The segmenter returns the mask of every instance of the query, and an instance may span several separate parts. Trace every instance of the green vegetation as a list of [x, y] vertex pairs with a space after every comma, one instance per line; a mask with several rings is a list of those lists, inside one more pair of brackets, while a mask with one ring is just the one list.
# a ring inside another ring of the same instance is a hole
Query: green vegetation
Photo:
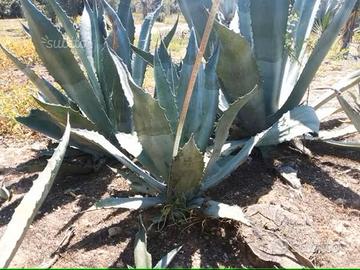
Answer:
[[[31, 36], [33, 44], [21, 59], [14, 56], [22, 50], [20, 44], [2, 40], [0, 62], [5, 69], [10, 63], [3, 59], [4, 54], [21, 70], [39, 90], [32, 100], [19, 96], [28, 85], [28, 81], [14, 87], [10, 82], [3, 91], [3, 113], [9, 118], [14, 112], [8, 105], [9, 97], [24, 100], [25, 104], [18, 102], [16, 111], [23, 113], [35, 102], [39, 108], [32, 110], [28, 116], [16, 118], [19, 122], [56, 140], [63, 138], [53, 157], [16, 212], [0, 245], [6, 252], [0, 256], [0, 267], [7, 267], [20, 242], [52, 185], [68, 144], [96, 156], [112, 156], [138, 176], [130, 180], [132, 191], [139, 195], [134, 197], [108, 198], [97, 202], [90, 210], [117, 208], [136, 210], [153, 208], [157, 209], [152, 225], [162, 227], [172, 223], [185, 223], [194, 216], [228, 219], [237, 221], [249, 227], [253, 226], [240, 207], [217, 202], [206, 196], [208, 190], [217, 186], [246, 161], [255, 147], [272, 146], [305, 134], [319, 132], [320, 120], [316, 110], [331, 99], [337, 97], [342, 107], [356, 128], [360, 130], [360, 112], [357, 95], [351, 105], [341, 94], [359, 82], [358, 72], [335, 89], [336, 93], [314, 108], [301, 104], [304, 94], [354, 8], [357, 0], [346, 0], [330, 17], [312, 47], [308, 46], [319, 2], [305, 0], [291, 1], [275, 0], [267, 2], [255, 0], [233, 1], [221, 6], [223, 24], [216, 22], [212, 28], [220, 1], [214, 1], [212, 8], [209, 1], [179, 0], [181, 9], [190, 30], [188, 38], [176, 36], [179, 19], [165, 35], [152, 34], [152, 29], [161, 12], [161, 6], [157, 6], [145, 18], [140, 28], [139, 36], [135, 38], [135, 21], [130, 0], [121, 0], [115, 9], [104, 0], [86, 2], [77, 29], [72, 18], [71, 6], [65, 11], [56, 0], [47, 0], [46, 5], [56, 17], [64, 32], [29, 0], [20, 0], [28, 25], [23, 28]], [[147, 250], [146, 230], [142, 222], [135, 243], [135, 266], [142, 268], [153, 268], [151, 256]], [[228, 27], [236, 6], [241, 17], [237, 33]], [[40, 59], [55, 82], [38, 74], [33, 67]], [[156, 267], [166, 267], [179, 249], [170, 252]], [[14, 244], [5, 248], [15, 229], [16, 237]], [[313, 265], [296, 254], [299, 265]], [[11, 124], [8, 132], [14, 132], [15, 126]], [[26, 216], [18, 215], [25, 210]], [[170, 54], [176, 50], [175, 57]]]
[[[237, 129], [234, 138], [241, 138], [254, 135], [272, 126], [276, 137], [267, 139], [267, 144], [273, 144], [291, 139], [299, 134], [288, 135], [293, 131], [283, 121], [289, 117], [283, 117], [285, 113], [290, 113], [290, 118], [301, 123], [304, 129], [317, 132], [319, 128], [319, 122], [313, 109], [307, 106], [299, 106], [309, 86], [321, 64], [351, 13], [356, 1], [346, 1], [336, 12], [326, 30], [318, 39], [312, 51], [308, 52], [307, 42], [314, 24], [318, 1], [296, 1], [292, 7], [288, 1], [270, 1], [266, 4], [260, 1], [242, 1], [238, 3], [239, 15], [241, 16], [239, 30], [242, 35], [237, 34], [219, 23], [215, 29], [222, 46], [217, 72], [225, 99], [225, 104], [234, 102], [234, 94], [240, 92], [244, 94], [251, 90], [256, 83], [259, 87], [259, 92], [239, 113], [235, 122]], [[190, 27], [195, 27], [198, 37], [202, 35], [206, 19], [206, 12], [201, 8], [209, 2], [206, 1], [179, 0], [180, 6]], [[258, 14], [270, 13], [274, 15], [263, 17]], [[287, 131], [284, 139], [281, 135], [283, 130]], [[214, 37], [214, 42], [218, 42]]]

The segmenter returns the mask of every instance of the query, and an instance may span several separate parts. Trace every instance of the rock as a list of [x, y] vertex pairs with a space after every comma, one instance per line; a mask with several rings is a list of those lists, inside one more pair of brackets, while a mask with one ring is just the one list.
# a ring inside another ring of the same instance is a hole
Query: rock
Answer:
[[108, 233], [109, 237], [114, 237], [120, 234], [122, 231], [120, 227], [112, 227], [108, 229]]
[[346, 228], [344, 225], [344, 223], [338, 220], [336, 220], [332, 222], [332, 227], [335, 232], [341, 236], [344, 236], [342, 235], [346, 234], [347, 229]]
[[43, 144], [39, 142], [36, 142], [31, 145], [31, 150], [36, 152], [40, 151], [44, 149], [44, 145]]
[[297, 170], [290, 166], [282, 166], [280, 167], [276, 167], [276, 169], [280, 175], [283, 180], [284, 180], [294, 188], [296, 189], [300, 189], [301, 187], [301, 182], [299, 178], [297, 176]]

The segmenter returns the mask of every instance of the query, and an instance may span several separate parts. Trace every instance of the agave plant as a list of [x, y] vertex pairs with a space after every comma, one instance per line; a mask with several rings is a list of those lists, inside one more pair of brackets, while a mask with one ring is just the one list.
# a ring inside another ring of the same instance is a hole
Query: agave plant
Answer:
[[[359, 93], [355, 94], [350, 92], [349, 95], [353, 100], [353, 102], [349, 102], [345, 95], [347, 92], [360, 84], [360, 71], [355, 71], [336, 83], [333, 87], [325, 89], [334, 91], [332, 93], [320, 99], [320, 100], [314, 107], [320, 120], [323, 120], [338, 112], [344, 111], [353, 125], [348, 126], [345, 128], [336, 129], [329, 131], [321, 131], [318, 137], [306, 137], [310, 140], [320, 140], [329, 144], [335, 145], [335, 146], [359, 149], [360, 145], [358, 141], [340, 141], [336, 139], [355, 134], [360, 132], [360, 97]], [[341, 107], [332, 106], [327, 108], [325, 106], [336, 97]]]
[[[48, 71], [61, 88], [57, 87], [44, 78], [39, 76], [8, 51], [0, 45], [3, 50], [8, 56], [29, 78], [39, 88], [39, 96], [34, 99], [43, 110], [32, 110], [28, 117], [20, 117], [16, 119], [23, 124], [52, 138], [59, 139], [63, 132], [67, 113], [69, 113], [73, 127], [98, 131], [115, 144], [117, 143], [116, 133], [131, 133], [133, 130], [130, 107], [126, 95], [132, 95], [125, 91], [121, 85], [117, 68], [119, 57], [124, 62], [138, 84], [142, 86], [147, 63], [139, 56], [132, 52], [131, 45], [134, 41], [135, 28], [130, 6], [130, 0], [121, 0], [117, 13], [105, 0], [99, 1], [86, 1], [80, 24], [80, 31], [76, 30], [73, 22], [55, 0], [49, 0], [48, 3], [54, 11], [66, 32], [66, 38], [59, 30], [45, 15], [40, 12], [30, 0], [22, 0], [21, 4], [29, 27], [24, 28], [29, 32], [36, 50]], [[153, 13], [148, 15], [143, 24], [141, 30], [138, 47], [146, 52], [150, 49], [151, 37], [150, 33], [161, 6]], [[71, 141], [71, 145], [92, 153], [98, 153], [99, 149], [85, 143], [79, 138], [73, 135]], [[174, 32], [173, 30], [166, 38], [170, 41]]]
[[210, 200], [205, 199], [204, 192], [210, 188], [216, 186], [241, 164], [246, 161], [254, 146], [262, 138], [263, 134], [255, 136], [247, 140], [239, 152], [238, 147], [233, 151], [224, 148], [230, 127], [238, 112], [258, 91], [255, 84], [253, 91], [245, 96], [238, 96], [228, 109], [221, 113], [219, 120], [217, 121], [219, 91], [216, 70], [219, 53], [219, 47], [215, 50], [206, 63], [201, 64], [193, 92], [180, 141], [179, 151], [174, 151], [176, 144], [175, 135], [180, 123], [180, 113], [185, 105], [184, 100], [198, 51], [198, 44], [195, 31], [192, 31], [184, 60], [179, 65], [173, 62], [163, 41], [155, 52], [153, 65], [156, 85], [155, 92], [155, 98], [136, 84], [127, 68], [126, 64], [119, 60], [119, 66], [121, 83], [126, 92], [132, 92], [131, 105], [135, 132], [131, 134], [121, 134], [117, 136], [121, 147], [134, 156], [141, 166], [136, 165], [124, 155], [118, 148], [100, 134], [96, 132], [83, 130], [73, 130], [75, 134], [102, 148], [142, 177], [132, 182], [132, 188], [149, 196], [145, 197], [121, 198], [108, 198], [97, 203], [93, 209], [112, 208], [141, 209], [159, 206], [163, 207], [163, 217], [182, 218], [190, 209], [199, 208], [204, 214], [214, 217], [230, 218], [249, 224], [239, 207], [226, 205]]
[[[239, 95], [243, 95], [252, 89], [253, 85], [258, 85], [260, 91], [240, 110], [235, 122], [236, 128], [233, 129], [233, 137], [238, 138], [252, 136], [272, 126], [273, 132], [269, 133], [267, 144], [275, 144], [310, 131], [318, 132], [319, 122], [313, 109], [307, 106], [299, 106], [310, 84], [327, 53], [350, 14], [357, 0], [343, 1], [325, 31], [319, 38], [315, 47], [309, 53], [307, 44], [314, 22], [320, 1], [297, 0], [293, 1], [283, 0], [266, 1], [260, 0], [239, 0], [237, 4], [238, 14], [238, 24], [231, 23], [231, 29], [217, 22], [210, 44], [208, 48], [208, 53], [214, 50], [217, 40], [220, 40], [220, 55], [217, 70], [222, 92], [220, 108], [227, 108], [227, 104], [233, 103]], [[203, 31], [208, 14], [207, 10], [211, 5], [211, 1], [203, 0], [196, 1], [188, 0], [179, 0], [182, 11], [190, 27], [194, 27], [198, 36], [202, 36]]]
[[336, 10], [340, 7], [342, 1], [338, 0], [321, 0], [319, 8], [317, 12], [316, 19], [313, 30], [317, 34], [321, 35], [326, 29], [335, 15], [336, 14]]

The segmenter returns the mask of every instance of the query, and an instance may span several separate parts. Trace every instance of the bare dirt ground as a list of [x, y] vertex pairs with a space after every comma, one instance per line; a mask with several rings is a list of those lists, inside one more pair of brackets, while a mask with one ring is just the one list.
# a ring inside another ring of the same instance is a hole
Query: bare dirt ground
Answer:
[[[242, 206], [255, 224], [280, 236], [319, 267], [360, 267], [360, 152], [339, 149], [328, 145], [313, 142], [305, 144], [312, 152], [312, 156], [305, 155], [290, 144], [284, 144], [272, 150], [272, 159], [265, 158], [259, 150], [254, 151], [249, 161], [235, 172], [220, 186], [208, 193], [209, 197], [230, 204], [236, 204]], [[10, 267], [41, 267], [48, 266], [56, 254], [59, 258], [52, 267], [110, 267], [119, 268], [134, 264], [133, 255], [134, 238], [138, 227], [138, 213], [119, 210], [110, 210], [91, 212], [84, 211], [101, 198], [130, 194], [125, 178], [133, 176], [112, 160], [107, 160], [107, 164], [116, 169], [115, 171], [88, 156], [70, 152], [49, 195], [38, 214], [14, 260]], [[271, 266], [275, 265], [263, 260], [256, 260], [244, 243], [246, 228], [235, 223], [207, 219], [203, 221], [196, 220], [189, 224], [171, 225], [160, 231], [153, 230], [149, 235], [149, 250], [155, 261], [175, 247], [183, 245], [182, 249], [170, 266], [175, 267], [214, 267]], [[24, 141], [6, 137], [0, 138], [0, 183], [4, 183], [13, 193], [13, 199], [0, 205], [0, 236], [2, 235], [16, 207], [20, 202], [23, 195], [30, 189], [32, 182], [45, 165], [48, 157], [48, 145], [52, 146], [48, 139], [40, 136]], [[358, 62], [344, 61], [326, 62], [311, 89], [328, 86], [359, 66]], [[295, 168], [302, 183], [301, 189], [295, 190], [281, 180], [272, 165], [275, 160]], [[73, 235], [65, 248], [57, 251], [59, 245], [71, 231]], [[310, 103], [314, 102], [324, 91], [311, 90]], [[344, 120], [341, 114], [330, 123], [337, 124]], [[146, 225], [150, 225], [150, 213], [144, 213]], [[14, 70], [6, 71], [18, 78], [24, 78]]]

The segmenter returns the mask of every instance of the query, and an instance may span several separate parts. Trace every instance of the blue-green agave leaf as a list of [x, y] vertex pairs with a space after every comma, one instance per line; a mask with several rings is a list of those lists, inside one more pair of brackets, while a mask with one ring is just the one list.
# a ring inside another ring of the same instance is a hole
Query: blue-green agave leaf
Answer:
[[320, 128], [320, 122], [317, 116], [315, 111], [312, 107], [308, 106], [299, 106], [287, 113], [267, 131], [262, 139], [258, 144], [258, 146], [265, 146], [276, 145], [284, 142], [289, 141], [295, 138], [311, 132], [318, 133]]
[[129, 38], [126, 29], [119, 18], [116, 13], [108, 3], [104, 0], [102, 1], [104, 8], [105, 12], [109, 19], [112, 25], [112, 31], [107, 39], [107, 41], [110, 46], [122, 60], [126, 65], [129, 70], [131, 70], [131, 50]]
[[132, 161], [116, 147], [103, 136], [97, 132], [85, 130], [73, 129], [73, 133], [77, 135], [91, 143], [99, 147], [111, 155], [129, 169], [135, 173], [140, 176], [143, 181], [143, 183], [147, 185], [151, 188], [156, 190], [159, 192], [164, 191], [166, 186], [162, 183], [158, 181], [137, 165]]
[[[156, 20], [159, 15], [162, 8], [162, 2], [157, 9], [146, 17], [142, 25], [139, 37], [139, 41], [137, 47], [142, 50], [146, 52], [148, 52], [150, 48], [151, 38], [151, 32], [154, 24]], [[141, 86], [143, 85], [144, 77], [146, 70], [147, 63], [143, 60], [143, 58], [138, 55], [135, 55], [134, 58], [132, 68], [132, 75], [134, 80], [137, 85]]]
[[176, 32], [178, 26], [179, 20], [179, 16], [178, 16], [176, 21], [174, 25], [164, 38], [163, 40], [163, 44], [164, 43], [166, 48], [168, 48]]
[[[205, 83], [205, 67], [203, 63], [199, 70], [196, 82], [194, 88], [191, 101], [189, 107], [184, 129], [181, 141], [181, 146], [185, 144], [193, 135], [197, 136], [203, 121], [203, 111], [204, 103], [203, 105], [204, 98], [206, 94], [202, 88]], [[179, 84], [176, 90], [176, 94], [178, 107], [179, 111], [183, 107], [183, 103], [195, 60], [198, 52], [198, 44], [196, 39], [196, 35], [194, 29], [192, 29], [190, 38], [186, 54], [181, 67]]]
[[152, 267], [152, 257], [150, 253], [148, 252], [147, 247], [147, 240], [146, 229], [142, 221], [141, 216], [140, 218], [140, 225], [139, 230], [135, 237], [134, 257], [135, 263], [135, 267], [139, 269], [151, 269]]
[[155, 265], [154, 269], [163, 269], [167, 268], [178, 253], [182, 248], [182, 246], [179, 247], [174, 249], [168, 253], [168, 254], [161, 258], [161, 260]]
[[122, 198], [110, 197], [112, 198], [107, 198], [99, 201], [95, 203], [95, 205], [89, 209], [89, 211], [93, 210], [110, 209], [126, 209], [130, 210], [147, 209], [158, 205], [164, 202], [163, 198], [157, 197], [134, 197]]
[[250, 4], [250, 0], [238, 0], [238, 8], [239, 22], [239, 26], [240, 32], [244, 38], [248, 41], [248, 43], [252, 48], [253, 46], [253, 36], [251, 23]]
[[41, 107], [49, 113], [52, 117], [54, 119], [60, 123], [65, 126], [67, 122], [68, 117], [73, 128], [78, 128], [83, 129], [92, 130], [96, 131], [97, 130], [96, 126], [85, 117], [78, 111], [76, 111], [68, 107], [57, 104], [52, 104], [44, 102], [34, 97], [34, 99], [40, 107]]
[[[84, 67], [89, 78], [91, 84], [93, 88], [94, 93], [98, 99], [101, 104], [104, 105], [104, 97], [101, 90], [100, 85], [95, 74], [94, 65], [86, 50], [86, 46], [84, 48], [83, 44], [80, 39], [76, 30], [73, 23], [66, 13], [62, 8], [57, 2], [56, 0], [50, 0], [49, 3], [51, 7], [55, 13], [62, 24], [66, 32], [69, 36], [78, 55]], [[85, 31], [90, 31], [86, 33], [91, 33], [92, 28], [85, 27], [84, 31], [81, 31], [82, 34]], [[84, 12], [86, 13], [87, 9], [85, 8]], [[84, 45], [87, 45], [85, 42]]]
[[217, 185], [223, 181], [227, 177], [237, 168], [242, 164], [247, 161], [248, 158], [254, 148], [261, 139], [265, 133], [260, 133], [254, 137], [250, 138], [236, 155], [223, 157], [218, 160], [219, 166], [213, 166], [212, 170], [208, 173], [203, 182], [201, 188], [201, 190], [205, 191]]
[[157, 171], [159, 172], [161, 177], [166, 181], [169, 176], [170, 167], [172, 159], [172, 153], [174, 141], [174, 135], [171, 130], [169, 122], [166, 117], [165, 112], [154, 98], [150, 94], [146, 93], [141, 89], [136, 86], [133, 82], [129, 81], [131, 89], [133, 90], [134, 98], [134, 106], [132, 107], [134, 124], [135, 130], [142, 145], [144, 153], [149, 156], [153, 162]]
[[[160, 50], [167, 50], [162, 46], [156, 50], [155, 55], [154, 75], [156, 86], [156, 96], [158, 100], [161, 107], [165, 109], [165, 113], [168, 120], [170, 124], [172, 132], [175, 133], [177, 127], [179, 114], [174, 93], [174, 85], [168, 81], [166, 67], [163, 66], [163, 62], [160, 58]], [[170, 74], [171, 72], [171, 67], [170, 68]], [[171, 65], [171, 61], [170, 64]]]
[[119, 65], [118, 61], [119, 56], [116, 55], [115, 52], [110, 49], [106, 42], [104, 47], [102, 50], [102, 57], [101, 61], [102, 68], [100, 76], [99, 76], [102, 87], [107, 96], [106, 103], [107, 101], [108, 114], [117, 132], [123, 132], [128, 133], [132, 132], [132, 123], [130, 103], [132, 98], [132, 93], [125, 93], [121, 84], [117, 66]]
[[118, 61], [118, 71], [124, 91], [128, 92], [132, 91], [133, 101], [130, 105], [132, 108], [134, 129], [141, 144], [143, 149], [141, 156], [137, 157], [141, 164], [153, 174], [166, 181], [169, 176], [170, 165], [172, 160], [172, 153], [174, 141], [174, 135], [171, 130], [170, 124], [166, 117], [164, 109], [159, 104], [152, 96], [136, 85], [128, 71], [119, 58]]
[[309, 39], [321, 0], [310, 1], [302, 0], [296, 0], [289, 16], [287, 35], [285, 43], [287, 53], [286, 54], [286, 58], [287, 58], [284, 72], [282, 86], [278, 94], [278, 101], [277, 108], [280, 108], [285, 102], [293, 90], [303, 68], [306, 63], [308, 55], [307, 52], [308, 47], [307, 40]]
[[94, 48], [93, 41], [93, 33], [91, 16], [93, 16], [93, 13], [87, 1], [84, 1], [84, 7], [81, 18], [80, 23], [80, 33], [81, 41], [84, 47], [85, 52], [88, 59], [88, 61], [91, 65], [93, 71], [95, 74], [95, 67], [93, 53]]
[[[83, 29], [80, 29], [81, 36], [84, 41], [84, 43], [87, 47], [86, 48], [87, 54], [90, 60], [93, 64], [95, 68], [96, 74], [101, 73], [102, 66], [101, 65], [101, 51], [105, 42], [106, 32], [104, 20], [104, 12], [103, 8], [99, 3], [95, 2], [93, 4], [93, 10], [87, 1], [84, 1], [84, 7], [82, 25]], [[107, 94], [103, 93], [104, 99], [106, 99], [106, 95]]]
[[106, 136], [112, 139], [114, 138], [113, 127], [93, 89], [77, 62], [66, 41], [58, 30], [29, 0], [21, 0], [24, 14], [29, 24], [33, 42], [37, 52], [47, 68], [49, 72], [54, 78], [64, 89], [67, 94], [73, 101], [77, 103], [86, 116], [95, 124], [99, 127]]
[[253, 91], [246, 95], [240, 98], [232, 104], [230, 105], [229, 109], [225, 111], [219, 120], [216, 127], [215, 134], [215, 139], [213, 151], [210, 159], [207, 165], [206, 172], [208, 173], [212, 171], [214, 166], [219, 158], [222, 150], [222, 148], [226, 141], [228, 137], [231, 126], [238, 113], [247, 103], [253, 96], [257, 94], [258, 88], [256, 87]]
[[203, 87], [204, 96], [202, 96], [203, 102], [202, 122], [199, 131], [195, 135], [196, 143], [199, 148], [201, 152], [204, 152], [208, 144], [214, 128], [214, 122], [215, 122], [218, 109], [219, 95], [219, 86], [216, 71], [217, 66], [219, 57], [219, 53], [220, 47], [218, 46], [213, 55], [209, 58], [208, 62], [205, 67], [205, 81]]
[[353, 106], [341, 95], [340, 94], [336, 96], [340, 104], [344, 111], [351, 121], [352, 123], [358, 131], [359, 133], [360, 131], [360, 109]]
[[146, 61], [147, 64], [152, 67], [154, 66], [154, 55], [152, 53], [144, 51], [145, 50], [140, 49], [137, 47], [133, 45], [131, 45], [132, 50], [140, 57], [145, 61]]
[[[139, 92], [143, 91], [132, 81], [131, 76], [125, 66], [122, 62], [120, 58], [115, 57], [115, 61], [123, 89], [129, 103], [129, 105], [132, 109], [134, 106], [134, 99], [133, 88], [137, 88]], [[142, 165], [160, 180], [162, 173], [160, 172], [159, 167], [154, 164], [154, 160], [149, 154], [149, 152], [145, 151], [142, 146], [142, 152], [137, 158]], [[135, 141], [141, 141], [136, 133], [137, 140]], [[142, 115], [138, 115], [138, 118], [141, 119]], [[129, 147], [122, 146], [126, 148], [125, 149], [129, 150]], [[169, 140], [165, 140], [166, 144]], [[166, 120], [166, 116], [164, 115], [164, 116]], [[134, 131], [136, 132], [136, 127]], [[133, 151], [128, 151], [131, 153]], [[135, 121], [132, 122], [135, 123]], [[152, 120], [155, 121], [157, 120]]]
[[[277, 109], [278, 105], [278, 91], [274, 91], [274, 89], [281, 89], [282, 77], [285, 64], [284, 62], [285, 50], [285, 42], [290, 1], [286, 0], [274, 0], [270, 1], [256, 0], [252, 0], [250, 3], [250, 9], [253, 38], [254, 51], [261, 78], [263, 82], [262, 86], [265, 100], [266, 112], [267, 115], [274, 113]], [[272, 14], [269, 16], [263, 16], [266, 14]]]
[[180, 150], [177, 156], [173, 160], [171, 168], [170, 179], [168, 186], [168, 192], [170, 192], [170, 196], [175, 196], [176, 198], [191, 197], [195, 194], [194, 193], [199, 187], [203, 177], [204, 169], [204, 158], [202, 154], [199, 150], [193, 137], [180, 149]]
[[131, 8], [131, 0], [120, 0], [117, 11], [117, 14], [126, 30], [131, 44], [135, 43], [134, 42], [135, 36], [135, 27], [134, 20]]
[[[211, 0], [179, 0], [178, 2], [183, 15], [188, 23], [190, 29], [194, 28], [196, 35], [197, 40], [201, 40], [203, 35], [206, 24], [208, 17], [208, 10], [210, 10], [212, 2]], [[216, 46], [216, 41], [215, 34], [211, 33], [209, 40], [207, 49], [205, 54], [205, 58], [211, 57], [213, 50]]]
[[206, 215], [213, 218], [218, 218], [229, 219], [241, 222], [242, 223], [249, 226], [251, 225], [250, 222], [245, 215], [241, 208], [241, 207], [235, 205], [231, 206], [226, 204], [214, 201], [211, 200], [207, 201], [204, 200], [201, 206], [200, 210]]
[[259, 90], [255, 96], [240, 111], [236, 120], [236, 125], [239, 129], [240, 136], [245, 137], [263, 130], [265, 125], [266, 115], [265, 111], [263, 90], [257, 68], [257, 64], [247, 41], [243, 37], [224, 26], [216, 22], [215, 26], [221, 45], [221, 49], [217, 71], [223, 93], [229, 103], [235, 102], [238, 98], [247, 94], [258, 84]]
[[[37, 109], [33, 109], [28, 116], [24, 117], [17, 117], [16, 120], [22, 124], [51, 138], [59, 141], [61, 137], [65, 130], [65, 126], [57, 121], [46, 112]], [[88, 142], [75, 134], [72, 133], [70, 141], [70, 145], [92, 155], [97, 156], [103, 156], [105, 152], [100, 148], [95, 146], [95, 145]]]
[[176, 91], [176, 87], [179, 85], [180, 73], [179, 75], [179, 70], [180, 68], [178, 64], [173, 63], [172, 59], [168, 51], [167, 50], [165, 43], [162, 41], [157, 51], [158, 52], [158, 56], [165, 73], [167, 80], [170, 84], [171, 90], [174, 95]]
[[16, 120], [22, 124], [49, 137], [58, 140], [60, 139], [62, 135], [64, 130], [62, 126], [57, 123], [49, 114], [43, 111], [36, 109], [32, 109], [34, 110], [31, 110], [29, 115], [25, 117], [17, 117]]

